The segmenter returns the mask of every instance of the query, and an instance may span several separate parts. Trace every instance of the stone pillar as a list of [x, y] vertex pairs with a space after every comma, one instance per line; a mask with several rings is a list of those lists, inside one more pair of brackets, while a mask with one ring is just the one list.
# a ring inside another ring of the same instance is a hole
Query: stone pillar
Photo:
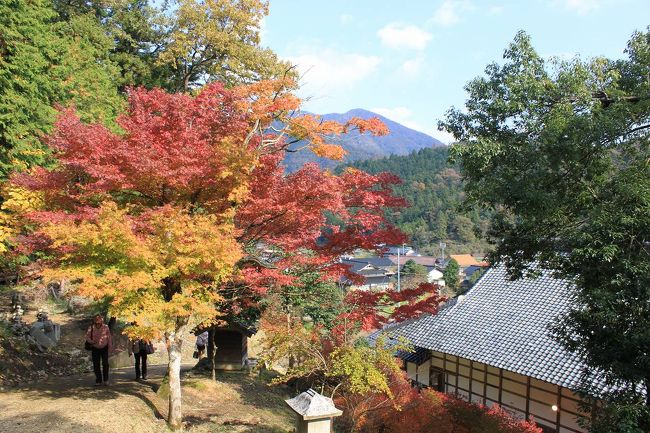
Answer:
[[296, 433], [333, 433], [333, 418], [342, 415], [342, 411], [335, 407], [331, 398], [323, 396], [312, 389], [310, 389], [297, 396], [285, 401], [295, 413], [297, 418], [296, 429]]

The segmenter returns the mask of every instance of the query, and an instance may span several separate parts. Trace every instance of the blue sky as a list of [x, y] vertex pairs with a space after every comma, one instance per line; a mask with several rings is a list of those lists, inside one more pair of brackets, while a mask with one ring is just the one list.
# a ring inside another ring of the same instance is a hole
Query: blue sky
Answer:
[[501, 60], [503, 51], [520, 28], [529, 33], [538, 52], [545, 56], [571, 57], [578, 54], [585, 59], [597, 56], [621, 58], [627, 41], [634, 30], [644, 30], [650, 23], [650, 0], [400, 0], [319, 0], [270, 0], [270, 13], [262, 25], [262, 43], [298, 66], [303, 78], [299, 95], [308, 99], [303, 108], [316, 113], [343, 112], [353, 108], [369, 109], [447, 142], [451, 139], [437, 130], [436, 123], [451, 106], [463, 106], [466, 97], [463, 87], [469, 80], [481, 74], [488, 63]]

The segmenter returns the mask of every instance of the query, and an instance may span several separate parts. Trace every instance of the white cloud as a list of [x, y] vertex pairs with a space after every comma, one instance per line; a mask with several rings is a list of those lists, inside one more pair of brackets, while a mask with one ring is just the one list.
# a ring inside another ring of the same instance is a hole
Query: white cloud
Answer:
[[428, 43], [432, 38], [431, 34], [414, 25], [408, 25], [397, 23], [390, 23], [379, 30], [377, 34], [383, 44], [391, 48], [403, 48], [421, 50], [425, 48]]
[[340, 14], [339, 20], [341, 24], [346, 25], [352, 22], [353, 20], [353, 16], [349, 14], [342, 14], [341, 16]]
[[380, 107], [376, 108], [372, 108], [370, 111], [374, 112], [399, 123], [401, 123], [409, 121], [412, 115], [411, 110], [406, 107], [399, 106], [392, 108], [384, 108]]
[[376, 56], [366, 56], [358, 54], [341, 52], [331, 49], [318, 49], [314, 48], [309, 50], [309, 54], [285, 57], [288, 61], [297, 66], [301, 79], [301, 93], [308, 97], [322, 97], [334, 92], [348, 89], [353, 85], [376, 71], [382, 59]]
[[468, 0], [445, 0], [435, 12], [433, 17], [433, 21], [443, 26], [451, 26], [461, 21], [461, 13], [474, 10], [474, 6]]
[[456, 140], [452, 134], [446, 131], [436, 129], [436, 131], [428, 135], [431, 135], [447, 145], [449, 145], [456, 142]]
[[424, 63], [424, 57], [415, 57], [417, 58], [407, 60], [402, 63], [400, 67], [400, 71], [406, 76], [410, 78], [417, 77], [421, 71]]
[[585, 15], [599, 8], [601, 4], [601, 0], [563, 0], [564, 6], [566, 9], [574, 11], [581, 15]]

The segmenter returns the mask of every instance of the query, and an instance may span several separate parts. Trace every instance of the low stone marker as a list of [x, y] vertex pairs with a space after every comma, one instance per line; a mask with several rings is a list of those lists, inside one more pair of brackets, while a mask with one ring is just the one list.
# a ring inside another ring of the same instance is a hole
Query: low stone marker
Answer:
[[311, 389], [310, 389], [287, 401], [288, 406], [297, 414], [296, 433], [333, 433], [333, 418], [342, 415], [343, 412], [335, 407], [332, 399], [324, 396]]

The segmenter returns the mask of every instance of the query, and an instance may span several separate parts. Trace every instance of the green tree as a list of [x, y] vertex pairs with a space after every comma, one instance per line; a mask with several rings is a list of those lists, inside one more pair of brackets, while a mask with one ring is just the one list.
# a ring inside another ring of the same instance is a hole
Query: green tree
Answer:
[[314, 325], [322, 325], [329, 329], [336, 325], [335, 319], [343, 312], [343, 292], [335, 282], [324, 278], [320, 273], [313, 271], [306, 271], [301, 274], [297, 285], [285, 286], [279, 289], [279, 296], [286, 312], [298, 317], [310, 316], [309, 317]]
[[464, 243], [472, 243], [476, 241], [476, 237], [473, 230], [474, 224], [471, 219], [464, 215], [460, 215], [455, 218], [454, 225], [454, 230], [458, 240]]
[[440, 240], [444, 240], [448, 238], [448, 218], [447, 213], [443, 211], [439, 211], [436, 217], [434, 232], [436, 239]]
[[445, 281], [446, 286], [454, 290], [458, 289], [460, 267], [458, 263], [455, 259], [450, 259], [445, 268], [443, 272], [443, 277]]
[[417, 264], [413, 259], [408, 259], [404, 264], [401, 270], [402, 276], [406, 278], [426, 277], [428, 273], [427, 268], [421, 264]]
[[156, 86], [169, 89], [173, 70], [167, 66], [156, 64], [159, 55], [165, 44], [165, 37], [169, 30], [170, 20], [163, 8], [154, 6], [155, 2], [144, 0], [52, 0], [60, 22], [68, 22], [78, 17], [84, 17], [94, 23], [97, 30], [95, 34], [105, 34], [111, 42], [105, 53], [120, 71], [115, 82], [121, 90], [130, 85], [137, 86], [141, 85], [150, 88]]
[[[600, 395], [608, 405], [597, 413], [590, 426], [592, 432], [618, 431], [637, 432], [650, 431], [650, 213], [650, 80], [650, 33], [634, 32], [626, 48], [627, 58], [614, 61], [605, 58], [544, 61], [535, 51], [528, 36], [521, 31], [504, 53], [504, 65], [490, 64], [485, 71], [486, 77], [476, 78], [466, 86], [469, 97], [465, 110], [451, 109], [441, 125], [463, 143], [452, 147], [453, 157], [460, 162], [465, 179], [467, 196], [472, 203], [494, 210], [488, 234], [497, 245], [491, 260], [506, 262], [515, 276], [531, 271], [530, 264], [536, 262], [574, 281], [577, 287], [575, 307], [556, 329], [558, 337], [571, 349], [582, 355], [588, 366], [583, 388], [586, 395]], [[605, 379], [610, 391], [601, 395], [593, 385], [594, 374]]]
[[106, 55], [106, 48], [110, 42], [106, 35], [96, 29], [94, 22], [80, 16], [66, 22], [57, 22], [57, 15], [47, 0], [9, 0], [0, 3], [0, 180], [6, 177], [9, 171], [43, 163], [47, 157], [47, 150], [38, 139], [50, 130], [56, 114], [54, 104], [75, 104], [83, 120], [111, 123], [122, 105], [122, 99], [113, 84], [117, 71]]

